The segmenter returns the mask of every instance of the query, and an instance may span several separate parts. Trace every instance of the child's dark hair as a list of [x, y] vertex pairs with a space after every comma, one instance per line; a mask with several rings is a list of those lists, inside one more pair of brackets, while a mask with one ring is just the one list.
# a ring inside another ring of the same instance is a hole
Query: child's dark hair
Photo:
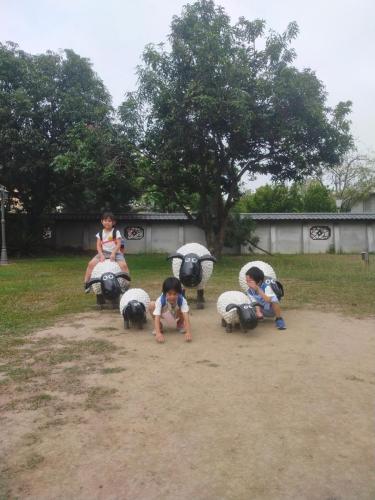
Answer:
[[174, 277], [169, 277], [163, 282], [162, 289], [163, 294], [165, 294], [171, 291], [172, 290], [179, 294], [182, 294], [182, 288], [180, 280]]
[[253, 279], [257, 284], [263, 281], [264, 281], [264, 274], [262, 270], [257, 267], [254, 266], [247, 270], [246, 275]]
[[108, 218], [112, 220], [114, 223], [116, 220], [114, 214], [112, 212], [106, 211], [105, 213], [104, 211], [101, 217], [101, 220], [104, 220]]

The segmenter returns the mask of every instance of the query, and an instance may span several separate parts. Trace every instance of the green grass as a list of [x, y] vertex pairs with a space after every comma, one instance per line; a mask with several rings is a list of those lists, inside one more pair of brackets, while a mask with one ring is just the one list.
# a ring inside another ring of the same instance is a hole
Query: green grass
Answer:
[[[271, 257], [249, 256], [232, 257], [225, 255], [215, 267], [214, 274], [207, 287], [206, 295], [209, 300], [216, 300], [218, 294], [225, 290], [238, 289], [238, 272], [242, 265], [248, 261], [259, 258], [267, 261], [274, 266], [280, 279], [285, 284], [286, 296], [283, 302], [284, 307], [299, 307], [304, 306], [331, 309], [350, 314], [369, 315], [375, 313], [375, 260], [373, 255], [369, 270], [365, 268], [358, 255], [322, 255], [279, 255]], [[93, 310], [95, 306], [95, 300], [92, 294], [83, 294], [83, 275], [88, 259], [84, 256], [60, 256], [56, 257], [15, 260], [11, 265], [0, 267], [0, 347], [2, 351], [13, 348], [15, 343], [22, 344], [23, 340], [20, 335], [50, 324], [68, 314]], [[133, 281], [131, 286], [144, 288], [153, 296], [159, 293], [162, 280], [171, 273], [170, 263], [166, 261], [164, 255], [135, 255], [127, 257]], [[1, 338], [1, 334], [11, 334], [11, 338]]]

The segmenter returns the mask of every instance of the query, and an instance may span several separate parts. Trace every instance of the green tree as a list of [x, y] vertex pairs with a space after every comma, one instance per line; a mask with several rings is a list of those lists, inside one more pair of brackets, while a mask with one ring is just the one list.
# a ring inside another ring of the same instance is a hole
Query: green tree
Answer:
[[252, 219], [248, 218], [242, 218], [234, 209], [229, 216], [229, 221], [227, 229], [225, 236], [224, 245], [228, 247], [233, 248], [237, 250], [243, 245], [247, 245], [249, 250], [253, 251], [253, 246], [256, 246], [259, 240], [259, 239], [254, 233], [256, 228], [256, 224]]
[[[57, 205], [78, 202], [77, 193], [84, 192], [83, 185], [87, 182], [96, 189], [113, 174], [105, 153], [99, 150], [108, 147], [102, 143], [110, 135], [108, 141], [112, 141], [110, 130], [113, 112], [110, 97], [103, 83], [93, 70], [90, 62], [68, 49], [58, 54], [51, 52], [39, 55], [29, 54], [19, 49], [15, 43], [0, 44], [0, 183], [5, 184], [13, 196], [19, 199], [32, 225], [36, 224], [43, 214], [53, 211]], [[71, 159], [77, 162], [64, 170], [60, 156], [71, 150]], [[90, 146], [92, 151], [87, 161], [93, 161], [94, 152], [100, 154], [93, 164], [84, 165], [83, 153], [89, 153]], [[88, 143], [99, 138], [98, 146]], [[101, 161], [100, 169], [96, 168]], [[99, 203], [97, 194], [95, 200]], [[55, 163], [58, 156], [60, 161]]]
[[319, 181], [310, 181], [307, 185], [303, 193], [303, 210], [306, 212], [337, 212], [336, 207], [335, 200], [330, 190], [326, 187]]
[[236, 206], [236, 210], [245, 213], [258, 213], [262, 212], [267, 213], [273, 213], [298, 212], [302, 211], [303, 205], [302, 197], [299, 184], [295, 183], [290, 187], [279, 184], [261, 186], [253, 193], [250, 192], [242, 195]]
[[128, 210], [134, 199], [140, 194], [141, 186], [137, 174], [137, 156], [126, 138], [115, 124], [105, 124], [98, 126], [79, 124], [71, 129], [67, 135], [69, 146], [68, 151], [55, 157], [53, 164], [56, 185], [60, 187], [60, 203], [65, 210], [82, 211], [96, 211], [111, 207], [117, 211], [122, 210]]
[[[350, 102], [340, 103], [333, 109], [327, 106], [324, 86], [310, 69], [300, 71], [292, 65], [295, 54], [290, 45], [298, 31], [297, 24], [291, 23], [284, 34], [270, 33], [266, 37], [264, 20], [249, 21], [243, 18], [233, 25], [221, 7], [216, 7], [213, 1], [201, 0], [185, 7], [181, 16], [173, 18], [168, 45], [147, 46], [143, 55], [143, 63], [139, 69], [139, 87], [137, 92], [129, 96], [120, 108], [120, 115], [124, 128], [134, 138], [145, 159], [147, 184], [157, 186], [164, 196], [179, 206], [189, 217], [194, 218], [205, 232], [210, 249], [220, 255], [231, 210], [240, 196], [240, 183], [246, 174], [269, 173], [273, 180], [288, 180], [301, 179], [323, 165], [337, 164], [352, 142], [346, 117], [350, 110]], [[198, 194], [198, 202], [195, 214], [188, 208], [192, 194]]]

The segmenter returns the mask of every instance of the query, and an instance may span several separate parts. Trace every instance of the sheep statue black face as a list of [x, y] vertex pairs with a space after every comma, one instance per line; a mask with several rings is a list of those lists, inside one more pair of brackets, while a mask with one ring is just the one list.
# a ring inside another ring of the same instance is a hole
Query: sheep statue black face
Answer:
[[222, 326], [226, 327], [226, 332], [231, 332], [233, 327], [238, 323], [244, 332], [257, 326], [258, 322], [256, 315], [256, 311], [255, 307], [257, 304], [251, 302], [248, 296], [241, 292], [237, 291], [229, 291], [221, 294], [218, 299], [217, 304], [217, 310], [222, 318]]
[[120, 301], [120, 313], [122, 314], [124, 321], [124, 328], [129, 329], [130, 325], [137, 326], [140, 330], [147, 321], [147, 310], [150, 303], [150, 297], [143, 289], [135, 288], [125, 292]]
[[128, 289], [131, 278], [127, 273], [123, 272], [117, 263], [108, 260], [98, 263], [93, 270], [91, 277], [87, 286], [91, 286], [91, 290], [96, 294], [98, 305], [103, 306], [106, 301], [110, 301], [113, 306], [117, 306], [121, 294]]
[[204, 246], [197, 243], [189, 243], [179, 248], [176, 253], [172, 254], [167, 258], [168, 260], [172, 259], [172, 267], [174, 276], [179, 279], [185, 288], [197, 288], [197, 309], [203, 309], [204, 305], [204, 288], [212, 273], [213, 269], [213, 263], [217, 261]]
[[249, 329], [254, 329], [257, 325], [258, 320], [257, 320], [255, 308], [253, 304], [248, 304], [230, 304], [226, 307], [226, 311], [229, 312], [235, 309], [237, 312], [241, 328], [243, 331], [247, 331]]

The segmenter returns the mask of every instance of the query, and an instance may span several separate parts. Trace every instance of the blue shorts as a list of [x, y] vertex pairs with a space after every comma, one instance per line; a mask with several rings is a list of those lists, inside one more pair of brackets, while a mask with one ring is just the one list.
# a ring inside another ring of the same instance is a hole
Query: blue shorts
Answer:
[[262, 311], [264, 316], [267, 317], [274, 317], [275, 315], [275, 314], [272, 307], [272, 303], [266, 302], [265, 302], [264, 306], [261, 306]]
[[[122, 261], [126, 262], [125, 261], [124, 255], [121, 252], [117, 252], [115, 257], [115, 261], [117, 262]], [[103, 251], [103, 254], [106, 259], [109, 259], [111, 255], [111, 252], [105, 251]], [[99, 254], [98, 254], [94, 257], [98, 260], [100, 260]]]

